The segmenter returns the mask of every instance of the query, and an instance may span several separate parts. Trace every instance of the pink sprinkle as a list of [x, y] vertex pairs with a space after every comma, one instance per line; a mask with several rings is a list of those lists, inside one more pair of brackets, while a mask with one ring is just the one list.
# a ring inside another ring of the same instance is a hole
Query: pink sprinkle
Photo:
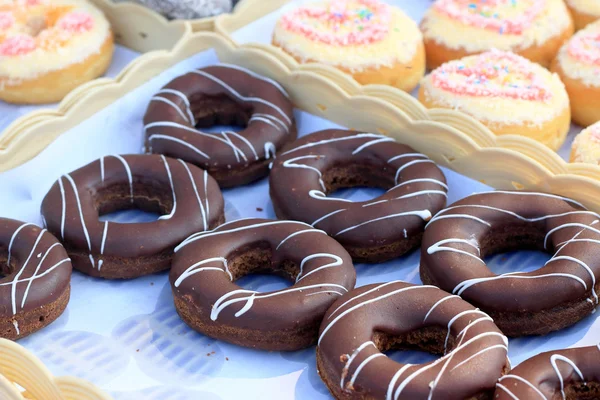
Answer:
[[536, 76], [536, 71], [532, 68], [533, 64], [524, 58], [513, 53], [493, 50], [476, 57], [474, 63], [465, 64], [461, 61], [455, 61], [444, 64], [431, 73], [432, 84], [436, 87], [454, 94], [479, 97], [505, 98], [532, 101], [547, 101], [552, 98], [552, 94], [543, 81]]
[[5, 56], [12, 56], [23, 55], [31, 52], [36, 49], [36, 44], [34, 39], [30, 36], [26, 35], [18, 35], [9, 37], [0, 44], [0, 55]]
[[590, 133], [590, 139], [596, 142], [600, 142], [600, 124], [598, 123], [595, 124], [589, 127]]
[[11, 27], [15, 22], [15, 18], [12, 12], [0, 12], [0, 29], [7, 29]]
[[[298, 8], [282, 17], [281, 22], [284, 29], [303, 36], [311, 41], [340, 46], [365, 45], [380, 41], [385, 39], [389, 31], [391, 19], [391, 11], [390, 6], [378, 0], [356, 0], [352, 1], [342, 0], [332, 0], [327, 4], [318, 6], [310, 5]], [[341, 24], [347, 29], [340, 31]]]
[[45, 1], [43, 0], [18, 0], [17, 3], [20, 7], [35, 6], [40, 5], [45, 3]]
[[94, 25], [93, 19], [91, 15], [85, 12], [80, 11], [76, 11], [67, 14], [61, 18], [58, 22], [58, 26], [62, 29], [71, 32], [81, 33], [92, 29]]
[[[435, 10], [447, 16], [464, 24], [480, 28], [496, 31], [501, 34], [522, 34], [524, 30], [530, 27], [535, 19], [544, 12], [546, 5], [546, 0], [528, 0], [517, 2], [513, 0], [438, 0], [434, 5]], [[511, 18], [503, 18], [502, 14], [504, 10], [510, 9], [511, 7], [514, 14], [514, 8], [518, 9], [519, 13]]]
[[587, 64], [593, 64], [600, 65], [600, 34], [597, 29], [590, 31], [581, 31], [574, 36], [570, 41], [568, 47], [568, 52], [571, 56], [580, 61]]

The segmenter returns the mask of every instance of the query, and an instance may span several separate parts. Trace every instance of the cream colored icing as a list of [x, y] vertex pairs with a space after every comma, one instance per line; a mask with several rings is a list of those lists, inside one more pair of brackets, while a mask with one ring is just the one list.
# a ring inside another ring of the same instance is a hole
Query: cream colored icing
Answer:
[[600, 122], [598, 122], [585, 129], [575, 137], [572, 145], [573, 153], [573, 157], [572, 162], [580, 162], [585, 163], [600, 164]]
[[[273, 36], [273, 42], [295, 57], [303, 61], [310, 60], [333, 66], [345, 68], [353, 72], [359, 72], [370, 68], [386, 66], [391, 67], [398, 63], [408, 63], [413, 59], [422, 40], [422, 35], [416, 23], [399, 9], [388, 5], [389, 11], [389, 29], [383, 40], [375, 40], [371, 43], [351, 45], [334, 45], [312, 39], [308, 37], [286, 29], [281, 18], [277, 23]], [[323, 8], [332, 1], [321, 3], [308, 3], [307, 7]], [[325, 33], [328, 28], [321, 23], [318, 30]], [[358, 3], [353, 0], [349, 3]]]
[[[37, 8], [48, 5], [55, 6], [73, 6], [72, 11], [80, 11], [90, 14], [93, 20], [93, 27], [89, 30], [70, 34], [65, 42], [49, 50], [38, 48], [26, 54], [4, 56], [0, 54], [0, 79], [9, 78], [4, 82], [15, 83], [27, 79], [32, 79], [45, 73], [66, 68], [70, 65], [83, 61], [94, 54], [98, 54], [110, 33], [110, 27], [108, 22], [101, 11], [89, 3], [81, 0], [46, 0]], [[32, 33], [30, 27], [21, 23], [17, 23], [6, 29], [0, 31], [0, 45], [12, 36], [24, 34], [28, 36]], [[12, 2], [1, 1], [0, 6], [12, 5]]]
[[[421, 82], [425, 99], [441, 107], [459, 110], [485, 123], [502, 125], [523, 124], [540, 125], [553, 119], [565, 111], [569, 106], [569, 100], [564, 85], [556, 74], [551, 73], [539, 65], [514, 54], [497, 51], [492, 51], [456, 60], [445, 64], [428, 75]], [[473, 85], [473, 78], [478, 83], [481, 72], [486, 73], [499, 69], [503, 73], [490, 79], [490, 83]], [[494, 59], [488, 60], [490, 56], [498, 55], [509, 57], [508, 61], [498, 62]], [[455, 73], [452, 69], [463, 69], [475, 71], [466, 75]], [[533, 92], [529, 86], [536, 86], [541, 89]], [[506, 67], [511, 72], [503, 74]]]
[[567, 4], [571, 7], [579, 12], [596, 16], [600, 16], [600, 0], [566, 0]]
[[[600, 87], [600, 46], [600, 21], [590, 24], [575, 34], [560, 50], [558, 56], [558, 62], [565, 75], [569, 78], [579, 80], [586, 85], [591, 86]], [[584, 53], [584, 57], [579, 56]]]
[[[535, 18], [529, 26], [525, 28], [521, 34], [502, 33], [498, 30], [484, 28], [467, 25], [459, 21], [452, 19], [436, 10], [434, 5], [427, 11], [421, 24], [421, 28], [426, 39], [431, 39], [440, 44], [452, 49], [462, 49], [471, 53], [485, 51], [494, 48], [501, 50], [516, 50], [528, 48], [532, 46], [540, 46], [550, 39], [563, 33], [568, 27], [571, 20], [568, 12], [562, 0], [545, 0], [547, 4], [542, 13]], [[500, 0], [499, 3], [511, 3], [507, 0]], [[479, 0], [472, 3], [483, 2]]]

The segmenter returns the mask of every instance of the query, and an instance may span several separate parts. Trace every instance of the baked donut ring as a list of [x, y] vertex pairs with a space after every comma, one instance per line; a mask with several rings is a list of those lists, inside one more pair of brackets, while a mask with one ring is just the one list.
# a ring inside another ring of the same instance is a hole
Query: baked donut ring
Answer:
[[[224, 200], [217, 184], [205, 171], [181, 161], [157, 155], [115, 155], [104, 157], [58, 179], [42, 202], [42, 212], [49, 230], [62, 240], [75, 268], [88, 275], [110, 279], [129, 279], [169, 269], [174, 247], [191, 234], [199, 231], [212, 229], [224, 221]], [[119, 223], [99, 220], [100, 215], [129, 208], [136, 208], [161, 214], [157, 221], [146, 223]]]
[[[317, 354], [318, 372], [336, 399], [353, 399], [422, 400], [433, 399], [456, 400], [489, 398], [498, 379], [510, 369], [507, 354], [508, 341], [496, 326], [490, 317], [456, 296], [447, 293], [433, 286], [421, 286], [399, 281], [368, 285], [356, 289], [338, 299], [327, 312], [321, 326]], [[397, 363], [381, 353], [393, 349], [404, 349], [417, 348], [443, 356], [436, 361], [414, 365]]]
[[[270, 160], [283, 146], [296, 138], [296, 126], [293, 113], [293, 106], [285, 90], [277, 82], [235, 65], [220, 64], [192, 71], [170, 82], [151, 99], [144, 121], [147, 138], [147, 147], [150, 152], [182, 159], [207, 170], [217, 181], [221, 187], [230, 187], [248, 183], [268, 175]], [[241, 132], [225, 131], [218, 133], [203, 132], [195, 128], [207, 128], [218, 124], [245, 126]]]
[[[227, 223], [210, 232], [198, 233], [185, 240], [176, 250], [170, 277], [177, 310], [182, 319], [194, 329], [208, 336], [243, 346], [269, 350], [297, 350], [310, 346], [316, 342], [318, 330], [323, 316], [335, 299], [354, 287], [356, 276], [350, 257], [342, 247], [323, 232], [301, 222], [257, 219], [246, 219]], [[247, 274], [261, 271], [278, 274], [294, 282], [291, 287], [278, 291], [263, 293], [242, 289], [233, 282]]]
[[67, 306], [70, 295], [70, 282], [72, 266], [65, 250], [58, 240], [45, 230], [33, 224], [0, 217], [0, 337], [15, 340], [26, 336], [48, 325], [59, 317]]
[[494, 399], [499, 400], [556, 399], [560, 398], [568, 400], [585, 399], [600, 399], [600, 345], [585, 347], [552, 351], [539, 354], [521, 363], [507, 375], [499, 379]]
[[[444, 175], [434, 162], [407, 146], [396, 142], [393, 138], [378, 134], [331, 129], [314, 133], [298, 140], [275, 160], [270, 176], [270, 193], [276, 214], [279, 218], [303, 221], [325, 231], [343, 245], [356, 262], [380, 262], [397, 257], [419, 245], [426, 220], [445, 206], [447, 189]], [[389, 189], [386, 193], [372, 200], [359, 202], [327, 197], [328, 194], [339, 188], [365, 186]]]
[[[600, 215], [586, 210], [581, 204], [567, 198], [543, 193], [497, 191], [473, 195], [459, 201], [437, 214], [428, 224], [423, 238], [420, 269], [421, 278], [424, 283], [431, 284], [458, 295], [490, 315], [507, 336], [541, 335], [570, 326], [594, 311], [598, 303], [600, 262]], [[499, 275], [494, 274], [483, 261], [484, 257], [495, 253], [524, 248], [538, 249], [552, 254], [552, 258], [540, 269], [530, 272], [516, 272]]]

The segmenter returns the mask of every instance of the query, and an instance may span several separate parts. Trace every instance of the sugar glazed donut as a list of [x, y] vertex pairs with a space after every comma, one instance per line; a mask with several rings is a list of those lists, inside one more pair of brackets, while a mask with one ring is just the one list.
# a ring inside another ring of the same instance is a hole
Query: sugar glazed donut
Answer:
[[495, 49], [514, 52], [542, 65], [548, 67], [562, 45], [573, 33], [574, 29], [572, 20], [563, 0], [437, 0], [426, 13], [421, 23], [427, 57], [427, 68], [433, 69], [448, 61]]
[[4, 218], [0, 219], [0, 337], [15, 340], [26, 336], [46, 326], [55, 320], [62, 314], [68, 303], [70, 294], [71, 263], [63, 246], [45, 229], [40, 228], [33, 224]]
[[[206, 335], [243, 346], [269, 350], [297, 350], [315, 344], [320, 323], [329, 306], [339, 297], [354, 287], [356, 277], [350, 256], [338, 243], [323, 232], [301, 222], [257, 219], [246, 219], [225, 224], [213, 231], [192, 235], [177, 248], [170, 276], [177, 311], [184, 321], [194, 329]], [[253, 272], [265, 272], [278, 274], [294, 282], [291, 287], [278, 291], [263, 293], [242, 289], [234, 283], [240, 277]]]
[[[158, 272], [169, 268], [174, 248], [192, 233], [212, 229], [224, 221], [224, 201], [217, 184], [205, 171], [181, 161], [157, 155], [114, 155], [104, 157], [58, 179], [42, 202], [42, 212], [49, 230], [62, 240], [76, 269], [89, 275], [111, 279], [127, 279]], [[145, 223], [119, 223], [99, 220], [99, 216], [119, 210], [136, 208], [161, 214], [157, 221]]]
[[101, 12], [89, 2], [78, 0], [21, 0], [0, 3], [0, 99], [11, 103], [28, 104], [36, 104], [58, 102], [74, 88], [103, 74], [111, 62], [114, 45], [109, 23]]
[[537, 355], [520, 364], [508, 374], [499, 379], [494, 399], [499, 400], [560, 399], [600, 399], [600, 345], [586, 347], [552, 351]]
[[589, 25], [584, 29], [576, 33], [561, 49], [552, 65], [551, 70], [559, 75], [566, 88], [570, 99], [572, 118], [574, 122], [585, 127], [590, 125], [600, 120], [600, 21]]
[[[420, 271], [422, 282], [432, 284], [461, 297], [490, 315], [507, 336], [541, 335], [570, 326], [594, 311], [598, 304], [600, 264], [600, 217], [573, 200], [550, 194], [522, 192], [498, 191], [469, 196], [455, 203], [435, 216], [428, 224], [423, 238]], [[526, 248], [543, 250], [553, 255], [542, 268], [529, 272], [515, 272], [499, 275], [494, 274], [483, 261], [483, 257], [500, 252]]]
[[[168, 84], [152, 98], [144, 119], [148, 150], [153, 153], [179, 158], [205, 169], [225, 188], [249, 183], [267, 175], [270, 160], [283, 146], [296, 138], [296, 126], [293, 114], [293, 106], [284, 88], [274, 81], [238, 66], [225, 64], [195, 70], [175, 79]], [[223, 131], [216, 133], [203, 132], [195, 128], [207, 128], [216, 125], [236, 125], [245, 127], [241, 132]]]
[[600, 18], [600, 5], [597, 1], [583, 0], [566, 0], [567, 6], [573, 18], [576, 30], [582, 29], [589, 24], [594, 22]]
[[570, 157], [570, 162], [576, 162], [596, 164], [600, 164], [600, 122], [598, 122], [585, 129], [576, 136], [573, 142]]
[[[343, 245], [356, 262], [380, 262], [400, 256], [420, 244], [425, 222], [446, 205], [447, 188], [442, 171], [426, 156], [384, 135], [332, 129], [314, 133], [298, 140], [275, 160], [270, 176], [270, 193], [277, 218], [300, 220], [325, 231]], [[369, 201], [355, 202], [326, 196], [337, 189], [357, 186], [379, 187], [388, 190], [382, 195]]]
[[386, 84], [408, 91], [414, 90], [425, 71], [425, 54], [422, 36], [416, 23], [402, 11], [379, 0], [327, 0], [298, 6], [283, 14], [277, 23], [273, 34], [272, 43], [296, 59], [299, 63], [316, 62], [333, 66], [351, 75], [361, 84]]
[[444, 64], [423, 79], [419, 93], [419, 99], [427, 108], [444, 108], [460, 110], [481, 122], [497, 135], [514, 134], [530, 137], [556, 150], [562, 145], [570, 127], [570, 115], [569, 98], [563, 84], [557, 75], [524, 58], [509, 52], [491, 51], [475, 56], [471, 56]]
[[[421, 400], [434, 399], [455, 400], [491, 398], [497, 380], [510, 369], [507, 354], [508, 340], [495, 325], [491, 318], [455, 295], [451, 295], [433, 286], [420, 286], [398, 281], [368, 285], [356, 289], [338, 299], [327, 312], [321, 326], [317, 352], [317, 362], [319, 374], [336, 399], [354, 399]], [[442, 356], [437, 360], [422, 364], [400, 364], [387, 357], [383, 352], [393, 349], [402, 349], [416, 348]]]

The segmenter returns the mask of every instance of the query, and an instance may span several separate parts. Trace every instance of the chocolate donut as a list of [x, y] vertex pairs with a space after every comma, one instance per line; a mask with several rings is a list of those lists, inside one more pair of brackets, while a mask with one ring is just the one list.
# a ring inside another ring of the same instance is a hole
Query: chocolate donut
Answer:
[[13, 340], [24, 337], [46, 326], [55, 320], [62, 314], [68, 303], [70, 295], [70, 282], [72, 266], [65, 250], [55, 237], [46, 230], [33, 224], [0, 217], [0, 337]]
[[[490, 398], [497, 380], [509, 369], [507, 354], [508, 341], [489, 317], [455, 295], [451, 295], [433, 286], [419, 286], [400, 281], [368, 285], [356, 289], [338, 299], [327, 312], [321, 325], [317, 351], [317, 364], [320, 375], [336, 399], [347, 399], [428, 400], [433, 399], [456, 400]], [[443, 356], [432, 362], [414, 365], [397, 363], [382, 353], [391, 349], [405, 349], [416, 348]]]
[[[285, 90], [277, 82], [235, 65], [221, 64], [196, 70], [175, 79], [168, 84], [152, 98], [144, 118], [148, 151], [182, 159], [207, 170], [222, 187], [231, 187], [248, 183], [268, 175], [270, 159], [286, 144], [294, 140], [297, 132], [293, 114], [293, 106]], [[203, 132], [195, 128], [207, 128], [216, 125], [238, 125], [246, 128], [239, 132], [225, 131], [218, 133]]]
[[[217, 183], [206, 172], [185, 162], [157, 155], [115, 155], [104, 157], [58, 179], [42, 202], [42, 213], [50, 232], [61, 238], [76, 269], [89, 275], [111, 279], [128, 279], [169, 269], [174, 247], [191, 234], [195, 232], [212, 229], [224, 221], [224, 201]], [[99, 220], [100, 215], [133, 207], [162, 215], [156, 222], [126, 224]]]
[[[598, 304], [598, 278], [600, 271], [600, 215], [586, 210], [581, 204], [570, 199], [550, 194], [523, 192], [497, 191], [473, 195], [459, 201], [439, 213], [429, 222], [423, 238], [420, 269], [421, 278], [424, 283], [432, 284], [458, 295], [489, 314], [507, 336], [540, 335], [569, 326], [593, 312]], [[538, 249], [552, 254], [552, 258], [541, 268], [531, 272], [515, 272], [499, 275], [494, 274], [482, 259], [488, 255], [518, 249]]]
[[[192, 328], [208, 336], [243, 346], [269, 350], [298, 350], [316, 343], [318, 330], [323, 316], [335, 299], [354, 287], [356, 276], [350, 256], [338, 243], [323, 232], [301, 222], [258, 219], [244, 219], [225, 224], [212, 231], [193, 235], [182, 243], [176, 250], [170, 277], [176, 307], [180, 317]], [[291, 287], [278, 291], [263, 293], [243, 289], [234, 283], [239, 277], [256, 272], [266, 272], [281, 275], [294, 283]]]
[[[298, 140], [275, 160], [270, 176], [270, 195], [278, 218], [304, 221], [328, 233], [343, 245], [356, 262], [382, 262], [399, 256], [419, 245], [426, 220], [446, 205], [447, 188], [444, 175], [434, 162], [407, 146], [398, 143], [392, 138], [377, 134], [332, 129], [314, 133]], [[372, 200], [359, 202], [327, 197], [332, 192], [339, 188], [365, 186], [389, 189], [386, 193]]]
[[583, 399], [600, 399], [600, 345], [587, 347], [552, 351], [540, 354], [529, 359], [520, 364], [507, 375], [503, 376], [496, 385], [495, 400], [526, 400], [533, 399], [537, 400], [556, 399], [572, 400]]

